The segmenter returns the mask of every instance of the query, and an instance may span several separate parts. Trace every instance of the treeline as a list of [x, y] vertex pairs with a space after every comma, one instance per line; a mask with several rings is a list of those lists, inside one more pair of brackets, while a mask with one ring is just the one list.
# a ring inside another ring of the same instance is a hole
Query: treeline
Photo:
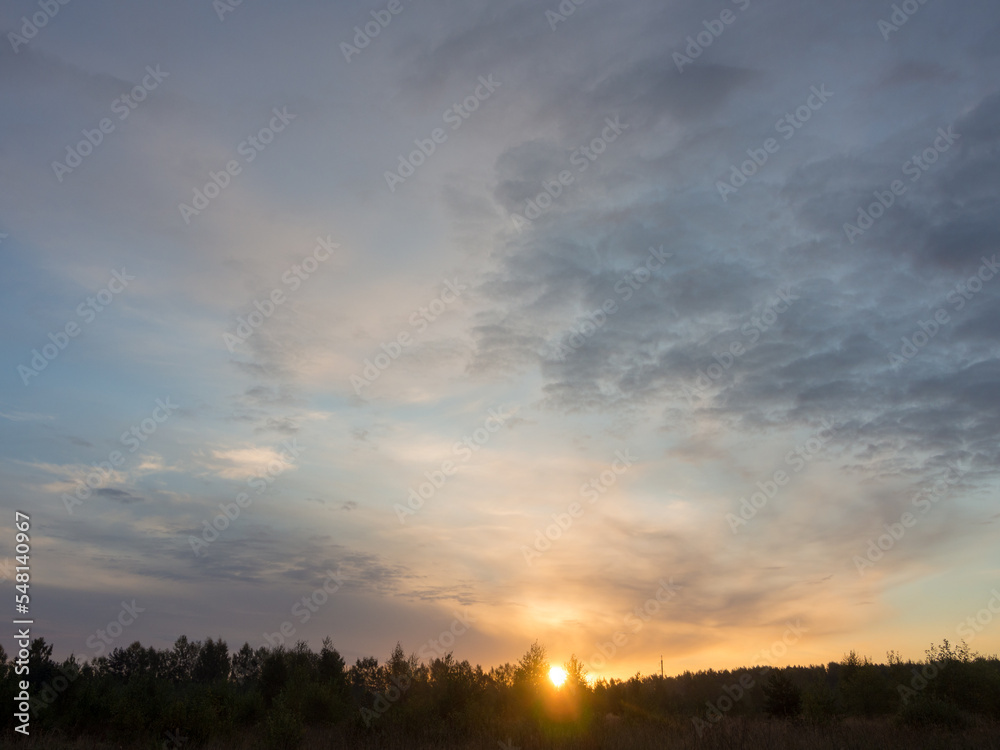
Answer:
[[[731, 716], [769, 716], [798, 721], [828, 722], [849, 716], [891, 716], [910, 725], [934, 725], [957, 729], [976, 716], [1000, 720], [1000, 659], [971, 653], [964, 644], [932, 646], [923, 662], [904, 662], [892, 651], [883, 665], [850, 653], [840, 662], [821, 666], [699, 671], [663, 678], [658, 675], [590, 682], [575, 656], [564, 667], [569, 677], [559, 690], [550, 683], [546, 652], [536, 642], [518, 662], [485, 670], [447, 655], [425, 663], [397, 646], [384, 663], [373, 657], [360, 658], [350, 668], [327, 637], [318, 653], [301, 641], [291, 649], [243, 646], [232, 654], [222, 638], [196, 642], [181, 636], [171, 649], [159, 650], [136, 643], [83, 664], [73, 656], [60, 663], [51, 658], [53, 648], [42, 639], [33, 640], [29, 653], [31, 734], [153, 743], [158, 747], [194, 746], [251, 730], [265, 748], [296, 748], [310, 726], [334, 727], [346, 736], [395, 732], [430, 743], [446, 738], [531, 733], [553, 741], [585, 734], [597, 722], [681, 721], [700, 735]], [[0, 646], [0, 696], [9, 707], [20, 690], [14, 664]], [[5, 738], [16, 737], [11, 710], [0, 715]]]

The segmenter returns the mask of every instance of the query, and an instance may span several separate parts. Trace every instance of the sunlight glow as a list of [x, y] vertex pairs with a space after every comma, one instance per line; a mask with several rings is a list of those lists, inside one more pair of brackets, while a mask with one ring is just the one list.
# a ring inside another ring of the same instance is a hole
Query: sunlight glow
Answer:
[[567, 672], [559, 666], [553, 666], [549, 672], [549, 678], [556, 687], [560, 687], [564, 683], [567, 678]]

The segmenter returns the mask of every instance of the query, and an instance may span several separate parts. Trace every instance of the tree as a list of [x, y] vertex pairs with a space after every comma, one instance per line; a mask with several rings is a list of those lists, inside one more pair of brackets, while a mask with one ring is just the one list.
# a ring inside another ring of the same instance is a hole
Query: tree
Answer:
[[352, 687], [357, 695], [364, 696], [381, 692], [386, 684], [383, 674], [383, 670], [380, 666], [376, 657], [365, 657], [357, 659], [355, 665], [350, 669], [349, 676]]
[[773, 670], [763, 685], [764, 703], [765, 712], [771, 716], [782, 718], [793, 718], [799, 716], [802, 710], [802, 700], [801, 691], [781, 670]]
[[536, 688], [541, 687], [547, 678], [549, 666], [545, 649], [535, 641], [518, 663], [515, 673], [515, 683]]
[[288, 680], [289, 672], [286, 660], [286, 653], [282, 645], [268, 653], [262, 664], [260, 681], [262, 696], [266, 706], [270, 707], [273, 701], [278, 697]]
[[238, 651], [233, 653], [231, 659], [230, 674], [235, 683], [242, 685], [255, 681], [260, 678], [262, 665], [267, 652], [265, 646], [255, 650], [246, 642]]
[[870, 716], [891, 712], [898, 698], [895, 688], [895, 684], [891, 679], [890, 674], [881, 667], [875, 664], [867, 656], [859, 657], [853, 649], [842, 661], [838, 688], [843, 705], [850, 712]]
[[339, 653], [333, 646], [331, 638], [328, 635], [323, 641], [318, 666], [319, 676], [322, 681], [337, 684], [343, 684], [345, 677], [345, 662]]
[[41, 685], [51, 680], [56, 672], [56, 666], [51, 657], [53, 649], [52, 645], [46, 643], [44, 638], [36, 638], [30, 643], [28, 662], [30, 676], [33, 684]]
[[414, 654], [409, 657], [406, 657], [401, 645], [398, 641], [385, 666], [388, 676], [398, 678], [404, 676], [412, 678], [418, 667], [419, 663], [417, 656]]
[[193, 671], [193, 677], [196, 682], [209, 683], [227, 680], [230, 672], [230, 662], [227, 643], [220, 638], [214, 641], [209, 637], [202, 646], [197, 656]]
[[166, 654], [166, 661], [165, 668], [170, 679], [176, 682], [187, 682], [192, 679], [201, 647], [200, 642], [189, 642], [186, 636], [182, 635], [176, 641], [172, 650]]
[[500, 666], [491, 668], [489, 674], [489, 678], [494, 685], [503, 688], [511, 688], [514, 684], [517, 667], [507, 662]]
[[125, 649], [119, 647], [114, 649], [108, 656], [104, 666], [105, 672], [127, 682], [147, 675], [153, 678], [159, 677], [161, 656], [152, 646], [145, 650], [139, 641], [135, 641]]
[[585, 665], [576, 658], [575, 654], [572, 654], [569, 661], [563, 665], [567, 675], [567, 684], [577, 688], [587, 688], [587, 683], [586, 679], [587, 673]]
[[863, 667], [868, 666], [870, 662], [867, 656], [863, 657], [859, 657], [853, 648], [849, 654], [845, 655], [840, 665], [841, 680], [850, 681], [858, 672]]
[[940, 647], [933, 644], [925, 651], [928, 662], [937, 662], [941, 663], [945, 666], [952, 662], [956, 662], [967, 664], [975, 660], [980, 654], [971, 651], [964, 639], [957, 645], [951, 645], [948, 639], [943, 639]]
[[289, 673], [289, 678], [301, 683], [311, 681], [315, 679], [318, 662], [318, 657], [311, 649], [306, 641], [299, 639], [293, 647], [285, 652], [285, 658]]

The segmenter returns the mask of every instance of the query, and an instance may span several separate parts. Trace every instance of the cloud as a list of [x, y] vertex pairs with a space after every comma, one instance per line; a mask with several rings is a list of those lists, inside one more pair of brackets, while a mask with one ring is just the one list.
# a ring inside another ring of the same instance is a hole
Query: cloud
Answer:
[[112, 488], [99, 488], [96, 492], [96, 496], [107, 498], [114, 502], [126, 505], [144, 501], [146, 498], [134, 494], [128, 491]]
[[25, 413], [16, 412], [8, 413], [0, 412], [0, 417], [8, 420], [17, 422], [24, 421], [50, 421], [56, 418], [52, 415]]
[[[997, 476], [1000, 280], [970, 281], [999, 245], [995, 3], [973, 0], [961, 12], [932, 2], [887, 42], [877, 28], [881, 10], [859, 0], [813, 7], [755, 0], [682, 72], [673, 60], [718, 12], [695, 3], [583, 4], [553, 31], [538, 3], [410, 5], [351, 63], [329, 53], [365, 15], [346, 4], [246, 8], [221, 25], [209, 8], [162, 7], [150, 20], [97, 1], [77, 26], [61, 15], [17, 55], [0, 48], [1, 90], [19, 104], [2, 121], [3, 204], [8, 379], [0, 430], [4, 486], [44, 524], [51, 564], [66, 573], [67, 600], [142, 589], [163, 608], [158, 632], [193, 627], [256, 638], [287, 616], [294, 590], [308, 593], [333, 565], [349, 573], [343, 597], [314, 622], [366, 647], [391, 626], [422, 643], [457, 604], [481, 614], [468, 654], [499, 658], [539, 637], [588, 655], [671, 575], [683, 591], [648, 623], [609, 673], [629, 674], [658, 643], [672, 643], [692, 668], [730, 665], [750, 639], [770, 643], [789, 617], [810, 623], [817, 661], [835, 658], [880, 627], [895, 626], [920, 649], [929, 637], [921, 606], [888, 607], [916, 584], [955, 602], [957, 557], [987, 557]], [[267, 487], [201, 558], [188, 543], [249, 478], [282, 461], [282, 440], [306, 447], [293, 478]], [[185, 411], [160, 425], [70, 518], [58, 503], [121, 445], [116, 436], [149, 418], [152, 401], [169, 392]], [[60, 183], [51, 167], [157, 62], [171, 75]], [[15, 368], [67, 325], [123, 264], [137, 278], [25, 388]], [[521, 554], [625, 448], [643, 457], [531, 567]], [[875, 569], [859, 577], [851, 558], [957, 464], [962, 477]], [[827, 423], [837, 426], [820, 451], [735, 535], [726, 518]], [[497, 404], [523, 403], [520, 414], [440, 481], [443, 463]], [[396, 191], [387, 190], [384, 175], [438, 126], [448, 135]], [[242, 170], [189, 225], [177, 211], [232, 158]], [[481, 74], [502, 83], [455, 131], [441, 114], [468, 95]], [[283, 105], [298, 117], [249, 162], [238, 149]], [[319, 235], [342, 247], [294, 290], [284, 275], [309, 255]], [[717, 185], [773, 138], [781, 146], [724, 200]], [[844, 232], [896, 179], [906, 187], [859, 237]], [[815, 85], [835, 93], [786, 137], [776, 125], [802, 105]], [[401, 523], [393, 508], [425, 481], [436, 485], [421, 511]], [[447, 278], [466, 287], [456, 301], [424, 318]], [[67, 638], [87, 635], [70, 608], [52, 617]], [[236, 347], [223, 338], [257, 311], [263, 318]], [[358, 394], [353, 379], [381, 354], [378, 377]], [[516, 227], [512, 216], [555, 192], [536, 218]], [[280, 60], [254, 53], [264, 44], [284, 49]], [[946, 148], [934, 145], [949, 128], [960, 136]], [[105, 33], [122, 44], [81, 45]], [[287, 299], [263, 316], [274, 289]], [[605, 141], [609, 117], [625, 127]]]
[[202, 472], [225, 479], [241, 480], [269, 470], [274, 465], [282, 466], [282, 471], [296, 468], [287, 451], [271, 446], [250, 446], [210, 449], [194, 455], [195, 464]]

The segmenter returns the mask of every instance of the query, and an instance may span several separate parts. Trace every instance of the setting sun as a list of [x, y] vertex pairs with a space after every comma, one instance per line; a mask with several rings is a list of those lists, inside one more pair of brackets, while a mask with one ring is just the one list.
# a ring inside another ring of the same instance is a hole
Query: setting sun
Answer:
[[553, 666], [549, 672], [549, 677], [551, 681], [556, 687], [560, 687], [565, 681], [567, 677], [567, 672], [559, 666]]

